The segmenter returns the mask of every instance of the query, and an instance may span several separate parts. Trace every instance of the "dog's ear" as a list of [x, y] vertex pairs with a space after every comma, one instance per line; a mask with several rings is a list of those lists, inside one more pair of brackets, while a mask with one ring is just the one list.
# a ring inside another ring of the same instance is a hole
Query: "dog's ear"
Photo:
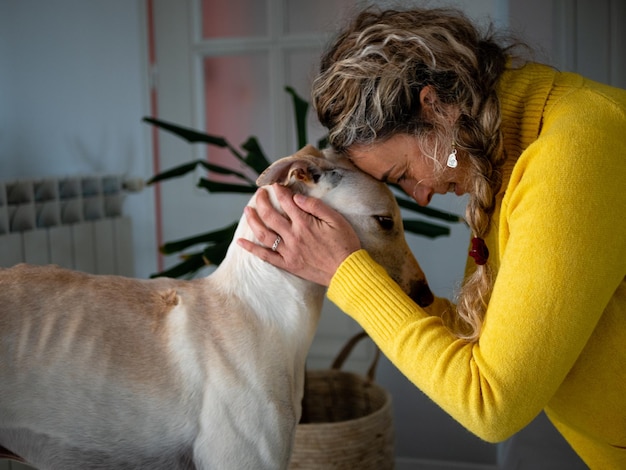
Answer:
[[275, 183], [278, 183], [286, 186], [290, 186], [297, 182], [306, 183], [315, 182], [317, 177], [323, 171], [333, 166], [325, 159], [323, 154], [317, 149], [311, 145], [307, 145], [293, 155], [279, 160], [270, 165], [256, 180], [258, 187]]

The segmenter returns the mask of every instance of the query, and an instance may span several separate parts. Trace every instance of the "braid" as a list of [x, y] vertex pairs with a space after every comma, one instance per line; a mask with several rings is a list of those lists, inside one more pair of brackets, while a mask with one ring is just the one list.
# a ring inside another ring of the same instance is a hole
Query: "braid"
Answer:
[[[474, 146], [474, 149], [466, 151], [469, 156], [483, 154], [483, 158], [470, 158], [473, 187], [469, 190], [470, 195], [466, 211], [466, 220], [474, 237], [485, 238], [491, 229], [492, 216], [495, 209], [495, 199], [502, 182], [501, 168], [506, 157], [503, 148], [502, 135], [500, 129], [501, 120], [495, 82], [490, 83], [482, 79], [484, 98], [476, 114], [477, 118], [474, 126], [461, 122], [459, 127], [465, 131], [462, 140], [468, 146]], [[475, 270], [465, 280], [458, 295], [457, 308], [457, 317], [453, 320], [449, 319], [458, 335], [469, 340], [477, 340], [482, 326], [482, 322], [489, 300], [495, 278], [491, 263], [489, 261], [483, 265], [476, 265]], [[504, 61], [498, 65], [484, 58], [479, 60], [484, 69], [481, 77], [498, 78], [504, 70]], [[480, 45], [489, 49], [493, 47], [492, 43], [482, 41]], [[475, 128], [475, 132], [469, 131]]]
[[[496, 196], [501, 186], [501, 169], [504, 159], [499, 102], [496, 93], [497, 83], [506, 66], [507, 50], [497, 44], [491, 31], [483, 36], [461, 12], [448, 9], [413, 9], [405, 11], [363, 11], [338, 37], [322, 58], [320, 74], [313, 83], [313, 102], [321, 123], [329, 129], [329, 143], [339, 151], [346, 152], [353, 144], [366, 145], [402, 133], [416, 136], [424, 154], [437, 161], [436, 168], [444, 168], [451, 143], [455, 144], [459, 154], [469, 161], [470, 194], [465, 218], [475, 237], [484, 238], [490, 231]], [[456, 314], [452, 311], [443, 321], [460, 337], [471, 341], [478, 338], [494, 281], [494, 275], [491, 264], [479, 265], [465, 281], [459, 293]], [[426, 86], [431, 86], [437, 94], [438, 105], [427, 119], [421, 109], [419, 93]], [[457, 113], [452, 119], [452, 109]]]

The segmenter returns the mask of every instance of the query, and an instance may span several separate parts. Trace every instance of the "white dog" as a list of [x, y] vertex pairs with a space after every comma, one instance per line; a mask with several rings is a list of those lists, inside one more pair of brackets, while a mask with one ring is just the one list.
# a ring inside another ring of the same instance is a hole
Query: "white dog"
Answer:
[[[95, 276], [53, 267], [18, 266], [0, 271], [0, 445], [40, 469], [286, 469], [301, 408], [305, 361], [317, 324], [325, 292], [321, 286], [302, 280], [265, 263], [232, 242], [225, 260], [209, 277], [190, 281], [168, 279], [140, 280], [111, 276]], [[424, 306], [433, 300], [423, 274], [405, 242], [399, 209], [388, 187], [357, 170], [347, 160], [323, 154], [309, 146], [294, 155], [275, 162], [257, 181], [262, 186], [278, 181], [304, 193], [319, 198], [343, 213], [355, 228], [365, 248], [415, 300]], [[243, 216], [234, 237], [254, 238]]]

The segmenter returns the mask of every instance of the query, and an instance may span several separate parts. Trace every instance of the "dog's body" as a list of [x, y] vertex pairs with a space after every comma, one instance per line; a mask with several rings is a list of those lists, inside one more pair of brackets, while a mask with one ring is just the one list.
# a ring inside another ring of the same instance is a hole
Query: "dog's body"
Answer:
[[[111, 276], [95, 276], [53, 267], [18, 266], [0, 271], [0, 444], [41, 469], [97, 468], [136, 469], [278, 469], [287, 467], [295, 430], [300, 415], [305, 359], [317, 326], [325, 289], [269, 265], [232, 243], [225, 260], [214, 273], [203, 279], [184, 281], [168, 279], [140, 280]], [[419, 303], [428, 304], [433, 297], [404, 239], [398, 207], [386, 186], [359, 172], [346, 162], [321, 159], [316, 150], [308, 147], [295, 156], [278, 161], [258, 179], [263, 185], [278, 181], [315, 197], [319, 197], [344, 214], [356, 230], [364, 246]], [[254, 238], [243, 216], [234, 238]], [[392, 217], [393, 229], [378, 223], [376, 217]]]

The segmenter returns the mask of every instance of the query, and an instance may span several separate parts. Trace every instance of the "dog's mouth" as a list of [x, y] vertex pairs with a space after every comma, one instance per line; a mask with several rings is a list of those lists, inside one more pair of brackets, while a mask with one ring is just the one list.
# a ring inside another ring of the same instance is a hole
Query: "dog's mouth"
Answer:
[[432, 304], [434, 300], [434, 296], [428, 285], [427, 281], [415, 281], [411, 286], [409, 295], [411, 299], [415, 301], [420, 307], [427, 307]]

